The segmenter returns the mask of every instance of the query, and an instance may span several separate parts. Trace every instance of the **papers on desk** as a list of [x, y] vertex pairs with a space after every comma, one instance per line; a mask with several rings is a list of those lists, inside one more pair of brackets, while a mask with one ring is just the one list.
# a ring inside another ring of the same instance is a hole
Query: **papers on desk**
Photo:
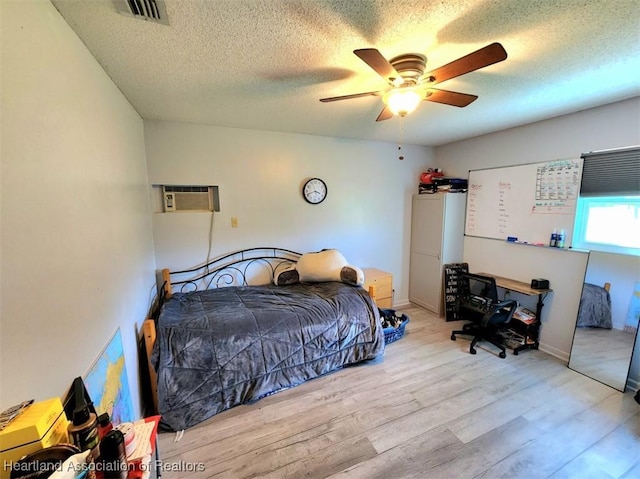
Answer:
[[153, 430], [156, 426], [154, 422], [147, 422], [143, 419], [134, 423], [135, 436], [137, 440], [135, 449], [127, 458], [128, 461], [134, 462], [152, 454], [152, 447], [151, 438]]
[[536, 322], [536, 314], [528, 309], [522, 307], [518, 307], [514, 313], [513, 318], [518, 320], [526, 324], [530, 324]]
[[136, 448], [127, 458], [129, 468], [128, 479], [147, 479], [150, 475], [152, 458], [155, 448], [157, 429], [160, 418], [160, 416], [152, 416], [133, 422], [137, 444]]

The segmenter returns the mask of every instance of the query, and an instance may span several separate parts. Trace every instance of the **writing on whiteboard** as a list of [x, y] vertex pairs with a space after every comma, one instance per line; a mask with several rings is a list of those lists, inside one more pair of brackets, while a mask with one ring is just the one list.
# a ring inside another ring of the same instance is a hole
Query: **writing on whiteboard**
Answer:
[[467, 234], [474, 234], [476, 224], [477, 206], [478, 193], [482, 188], [482, 184], [472, 183], [468, 186], [467, 209], [466, 226], [466, 230]]
[[535, 204], [532, 209], [532, 213], [543, 214], [573, 214], [579, 191], [581, 176], [581, 166], [574, 161], [566, 160], [559, 160], [537, 167]]
[[511, 200], [511, 183], [507, 181], [498, 181], [498, 200], [497, 210], [498, 212], [497, 221], [498, 232], [506, 237], [509, 233], [510, 221], [509, 205]]
[[580, 187], [582, 164], [582, 159], [571, 159], [518, 165], [478, 170], [469, 170], [465, 234], [473, 236], [505, 240], [509, 237], [515, 237], [524, 242], [533, 243], [539, 242], [546, 243], [552, 231], [564, 229], [566, 233], [565, 243], [571, 244], [573, 221]]

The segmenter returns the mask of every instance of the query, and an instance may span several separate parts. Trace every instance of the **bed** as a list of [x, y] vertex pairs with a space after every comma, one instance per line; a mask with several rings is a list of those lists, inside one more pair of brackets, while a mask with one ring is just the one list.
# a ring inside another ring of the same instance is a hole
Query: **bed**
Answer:
[[[301, 282], [280, 286], [274, 284], [274, 279], [280, 272], [291, 268], [301, 257], [300, 253], [276, 248], [254, 248], [224, 255], [202, 268], [170, 273], [163, 270], [162, 298], [155, 319], [146, 321], [143, 328], [150, 365], [154, 405], [161, 416], [163, 428], [177, 431], [191, 427], [231, 407], [250, 402], [341, 368], [375, 358], [384, 353], [384, 338], [378, 309], [362, 287], [337, 281], [315, 282]], [[175, 279], [186, 275], [188, 279]]]
[[589, 283], [584, 283], [578, 313], [577, 327], [584, 327], [612, 329], [611, 302], [609, 291], [610, 287], [610, 283], [606, 283], [602, 286]]

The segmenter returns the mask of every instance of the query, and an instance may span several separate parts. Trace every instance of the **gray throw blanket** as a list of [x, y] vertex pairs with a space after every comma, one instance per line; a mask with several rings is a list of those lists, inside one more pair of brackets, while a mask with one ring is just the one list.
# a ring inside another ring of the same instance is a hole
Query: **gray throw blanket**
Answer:
[[609, 293], [603, 287], [588, 283], [584, 283], [579, 307], [577, 327], [591, 327], [612, 329], [611, 302]]
[[384, 352], [384, 337], [377, 309], [363, 288], [335, 282], [282, 286], [225, 287], [213, 290], [175, 295], [163, 304], [157, 323], [157, 336], [152, 356], [152, 363], [158, 375], [158, 405], [164, 427], [175, 430], [188, 428], [226, 409], [301, 383], [345, 366], [376, 357]]

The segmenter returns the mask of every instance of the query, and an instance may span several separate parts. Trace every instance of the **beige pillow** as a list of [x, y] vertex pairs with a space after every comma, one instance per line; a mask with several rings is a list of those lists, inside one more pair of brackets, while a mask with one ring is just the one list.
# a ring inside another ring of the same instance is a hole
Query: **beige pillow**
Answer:
[[310, 253], [306, 253], [301, 256], [296, 264], [296, 268], [300, 277], [300, 281], [305, 282], [341, 281], [341, 269], [348, 264], [344, 256], [337, 249], [328, 249], [318, 252]]
[[299, 274], [299, 280], [302, 282], [319, 282], [336, 281], [356, 285], [362, 285], [364, 282], [364, 274], [362, 270], [355, 266], [349, 265], [344, 256], [337, 249], [329, 249], [318, 252], [310, 253], [306, 253], [301, 256], [296, 265], [296, 269]]

